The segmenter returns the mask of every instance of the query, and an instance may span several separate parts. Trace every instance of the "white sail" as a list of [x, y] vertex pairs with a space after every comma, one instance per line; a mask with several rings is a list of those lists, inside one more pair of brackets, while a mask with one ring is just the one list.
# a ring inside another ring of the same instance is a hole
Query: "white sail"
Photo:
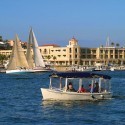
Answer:
[[30, 68], [29, 67], [29, 66], [26, 59], [23, 49], [22, 49], [20, 41], [17, 35], [16, 36], [16, 37], [12, 51], [9, 63], [7, 69], [8, 70], [14, 70], [19, 68], [20, 67]]
[[27, 45], [27, 51], [26, 58], [30, 69], [31, 67], [31, 70], [34, 66], [34, 62], [33, 64], [34, 61], [33, 60], [31, 48], [32, 40], [32, 34], [30, 29], [30, 31]]
[[45, 67], [45, 64], [43, 60], [42, 56], [38, 47], [38, 44], [34, 33], [32, 29], [32, 27], [30, 32], [32, 37], [31, 37], [33, 45], [34, 57], [35, 68], [36, 67]]

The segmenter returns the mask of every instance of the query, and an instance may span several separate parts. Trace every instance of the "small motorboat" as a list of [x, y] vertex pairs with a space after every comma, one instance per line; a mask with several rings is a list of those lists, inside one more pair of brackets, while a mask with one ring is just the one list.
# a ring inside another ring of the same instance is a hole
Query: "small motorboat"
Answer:
[[[112, 98], [111, 85], [110, 81], [111, 77], [107, 75], [95, 73], [89, 72], [56, 72], [50, 75], [50, 81], [49, 88], [41, 88], [42, 96], [43, 96], [43, 100], [95, 100], [106, 99], [110, 99]], [[75, 91], [69, 91], [69, 83], [73, 85]], [[81, 86], [84, 86], [84, 89], [87, 91], [81, 92], [77, 91], [79, 90]], [[96, 87], [96, 92], [95, 90]]]

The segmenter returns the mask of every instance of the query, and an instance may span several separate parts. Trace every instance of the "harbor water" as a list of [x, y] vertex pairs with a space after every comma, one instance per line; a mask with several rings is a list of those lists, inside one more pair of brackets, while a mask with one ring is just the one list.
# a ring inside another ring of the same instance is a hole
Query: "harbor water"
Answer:
[[0, 74], [0, 125], [91, 125], [125, 125], [125, 71], [113, 71], [115, 72], [107, 71], [103, 71], [105, 72], [100, 72], [111, 76], [112, 77], [111, 82], [112, 84], [113, 98], [108, 100], [96, 101], [43, 101], [42, 99], [42, 95], [40, 90], [41, 86], [47, 88], [49, 83], [49, 74], [51, 73], [34, 73], [22, 75], [11, 75], [3, 73]]

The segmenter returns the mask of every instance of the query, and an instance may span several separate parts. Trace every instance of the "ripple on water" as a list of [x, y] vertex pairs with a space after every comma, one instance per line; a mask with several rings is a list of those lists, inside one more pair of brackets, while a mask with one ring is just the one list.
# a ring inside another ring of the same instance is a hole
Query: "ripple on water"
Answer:
[[112, 80], [111, 80], [113, 87], [112, 85], [113, 95], [113, 99], [100, 101], [42, 101], [42, 98], [40, 90], [41, 87], [48, 87], [49, 79], [49, 73], [43, 73], [24, 75], [12, 75], [0, 74], [1, 79], [0, 80], [0, 124], [3, 125], [17, 125], [15, 124], [20, 125], [26, 124], [31, 125], [42, 125], [40, 124], [47, 125], [71, 125], [75, 124], [80, 125], [84, 125], [82, 124], [88, 125], [92, 124], [93, 125], [112, 125], [110, 124], [117, 125], [124, 125], [125, 123], [125, 118], [124, 120], [125, 112], [125, 72], [121, 71], [123, 72], [104, 72], [107, 74], [112, 76]]

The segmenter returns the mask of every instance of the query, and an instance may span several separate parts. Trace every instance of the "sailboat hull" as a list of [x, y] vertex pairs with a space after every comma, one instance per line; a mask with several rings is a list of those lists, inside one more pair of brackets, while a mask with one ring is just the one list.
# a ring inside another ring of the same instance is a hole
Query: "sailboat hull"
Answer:
[[36, 70], [33, 71], [36, 72], [49, 72], [53, 70], [46, 70], [42, 69], [40, 70], [36, 69]]
[[6, 73], [9, 74], [20, 73], [18, 74], [23, 73], [34, 73], [34, 70], [26, 69], [18, 69], [14, 70], [6, 70]]
[[49, 72], [54, 71], [50, 68], [42, 67], [35, 67], [33, 68], [34, 72]]

